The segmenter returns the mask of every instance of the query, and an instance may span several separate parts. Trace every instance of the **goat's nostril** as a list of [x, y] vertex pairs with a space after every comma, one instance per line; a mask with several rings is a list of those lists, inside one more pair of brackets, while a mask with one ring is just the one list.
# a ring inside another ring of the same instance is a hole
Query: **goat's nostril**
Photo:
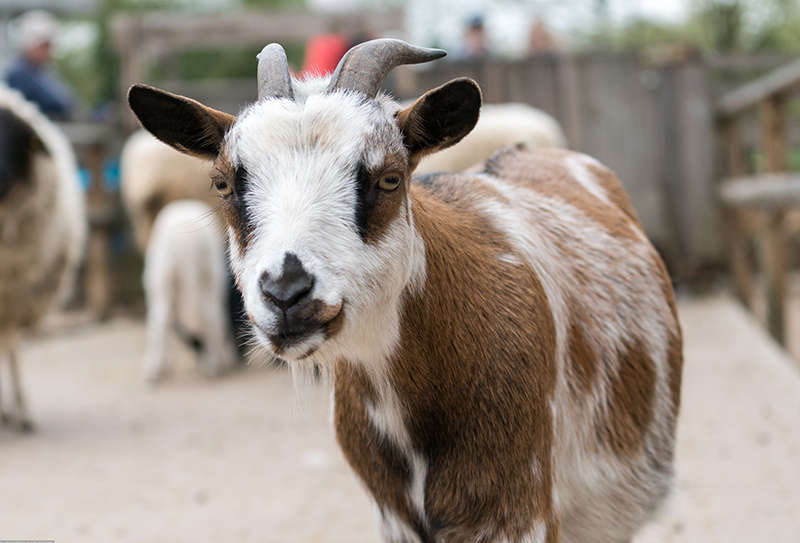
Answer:
[[284, 260], [282, 272], [278, 278], [272, 278], [269, 273], [264, 272], [259, 279], [259, 286], [265, 300], [283, 310], [287, 310], [309, 295], [314, 285], [314, 277], [305, 270], [297, 257], [291, 253], [287, 253]]

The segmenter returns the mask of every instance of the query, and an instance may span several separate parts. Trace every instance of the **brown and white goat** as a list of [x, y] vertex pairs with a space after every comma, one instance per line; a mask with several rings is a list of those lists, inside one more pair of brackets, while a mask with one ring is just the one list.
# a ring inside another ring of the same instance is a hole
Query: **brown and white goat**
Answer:
[[290, 78], [282, 48], [274, 43], [259, 54], [259, 100], [235, 118], [188, 99], [145, 86], [132, 87], [128, 102], [148, 130], [177, 149], [216, 160], [214, 179], [228, 228], [233, 265], [256, 336], [266, 348], [295, 365], [323, 364], [334, 373], [334, 428], [344, 454], [374, 499], [385, 539], [394, 542], [627, 542], [666, 496], [670, 483], [682, 364], [681, 339], [670, 281], [615, 175], [590, 157], [565, 151], [504, 150], [486, 162], [480, 173], [431, 175], [412, 182], [411, 175], [422, 156], [458, 142], [476, 124], [481, 93], [473, 81], [459, 78], [425, 94], [406, 110], [377, 92], [382, 79], [395, 65], [429, 61], [445, 54], [394, 40], [375, 40], [350, 50], [331, 77], [301, 81]]

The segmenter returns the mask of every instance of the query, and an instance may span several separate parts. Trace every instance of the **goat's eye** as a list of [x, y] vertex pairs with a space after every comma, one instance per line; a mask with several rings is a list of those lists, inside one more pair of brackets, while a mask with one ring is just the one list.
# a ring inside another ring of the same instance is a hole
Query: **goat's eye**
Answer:
[[387, 175], [380, 178], [377, 185], [379, 189], [386, 191], [392, 191], [398, 188], [402, 179], [396, 175]]
[[221, 180], [219, 181], [215, 181], [214, 184], [215, 188], [221, 196], [226, 196], [230, 195], [232, 191], [229, 183], [225, 181]]

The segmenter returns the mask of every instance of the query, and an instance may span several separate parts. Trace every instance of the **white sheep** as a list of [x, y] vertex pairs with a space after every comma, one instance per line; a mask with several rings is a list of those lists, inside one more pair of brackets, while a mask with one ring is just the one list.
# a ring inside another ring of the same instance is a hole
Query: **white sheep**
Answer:
[[213, 210], [203, 202], [192, 200], [179, 200], [168, 204], [159, 212], [155, 220], [145, 254], [145, 267], [143, 276], [147, 306], [147, 329], [146, 352], [143, 365], [145, 377], [149, 382], [156, 382], [166, 374], [169, 354], [168, 339], [175, 334], [195, 349], [200, 370], [208, 376], [219, 375], [232, 367], [237, 357], [228, 312], [229, 276], [226, 266], [224, 238], [216, 222]]
[[670, 490], [682, 367], [682, 340], [669, 277], [616, 176], [591, 157], [558, 149], [523, 150], [515, 146], [499, 151], [476, 172], [425, 176], [423, 182], [410, 179], [421, 157], [459, 142], [476, 124], [482, 96], [475, 81], [458, 78], [424, 94], [407, 109], [378, 92], [382, 79], [397, 65], [430, 61], [445, 54], [394, 40], [373, 40], [349, 50], [331, 77], [293, 80], [282, 47], [272, 43], [258, 55], [259, 100], [234, 117], [180, 96], [137, 84], [129, 92], [129, 103], [145, 127], [164, 141], [180, 149], [216, 160], [214, 180], [227, 226], [232, 264], [255, 335], [261, 345], [297, 368], [320, 366], [332, 372], [334, 427], [343, 453], [373, 499], [386, 542], [568, 543], [630, 541]]
[[0, 400], [0, 418], [21, 430], [28, 430], [32, 427], [21, 387], [18, 364], [18, 345], [20, 332], [35, 325], [65, 297], [69, 290], [82, 255], [87, 231], [85, 205], [78, 179], [75, 157], [67, 138], [31, 104], [15, 91], [0, 85], [0, 355], [8, 355], [14, 403], [11, 411], [5, 411]]
[[502, 103], [482, 105], [480, 116], [474, 129], [459, 142], [453, 146], [424, 157], [415, 171], [416, 174], [436, 172], [460, 172], [490, 157], [498, 149], [520, 143], [525, 145], [528, 149], [545, 148], [566, 148], [566, 139], [558, 121], [543, 111], [522, 103]]
[[181, 199], [194, 199], [204, 201], [213, 207], [218, 205], [218, 198], [207, 182], [212, 162], [183, 154], [164, 144], [145, 131], [141, 130], [132, 134], [123, 146], [120, 159], [121, 189], [123, 203], [133, 226], [136, 243], [140, 250], [144, 251], [156, 216], [164, 206], [173, 201]]

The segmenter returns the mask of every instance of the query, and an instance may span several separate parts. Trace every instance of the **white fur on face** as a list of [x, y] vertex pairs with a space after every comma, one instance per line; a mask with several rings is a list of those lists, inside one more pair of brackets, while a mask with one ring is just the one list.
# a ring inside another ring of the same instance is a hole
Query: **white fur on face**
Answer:
[[[311, 297], [334, 307], [343, 304], [345, 319], [341, 332], [325, 352], [316, 354], [325, 360], [342, 352], [384, 357], [393, 348], [399, 326], [399, 297], [419, 264], [419, 237], [413, 229], [408, 201], [377, 243], [365, 243], [356, 226], [357, 174], [360, 163], [368, 169], [380, 167], [388, 153], [405, 155], [402, 138], [393, 116], [396, 105], [386, 99], [366, 100], [355, 93], [301, 95], [300, 101], [266, 100], [256, 103], [243, 113], [226, 138], [226, 148], [231, 162], [245, 171], [243, 197], [247, 223], [252, 227], [252, 238], [243, 254], [231, 235], [233, 267], [239, 278], [247, 310], [256, 325], [255, 335], [269, 348], [266, 334], [275, 333], [277, 318], [263, 302], [258, 280], [264, 272], [280, 277], [286, 253], [295, 254], [306, 271], [314, 276], [315, 282]], [[280, 355], [290, 361], [320, 347], [326, 339], [320, 332]], [[371, 337], [363, 337], [364, 330], [371, 330]]]

